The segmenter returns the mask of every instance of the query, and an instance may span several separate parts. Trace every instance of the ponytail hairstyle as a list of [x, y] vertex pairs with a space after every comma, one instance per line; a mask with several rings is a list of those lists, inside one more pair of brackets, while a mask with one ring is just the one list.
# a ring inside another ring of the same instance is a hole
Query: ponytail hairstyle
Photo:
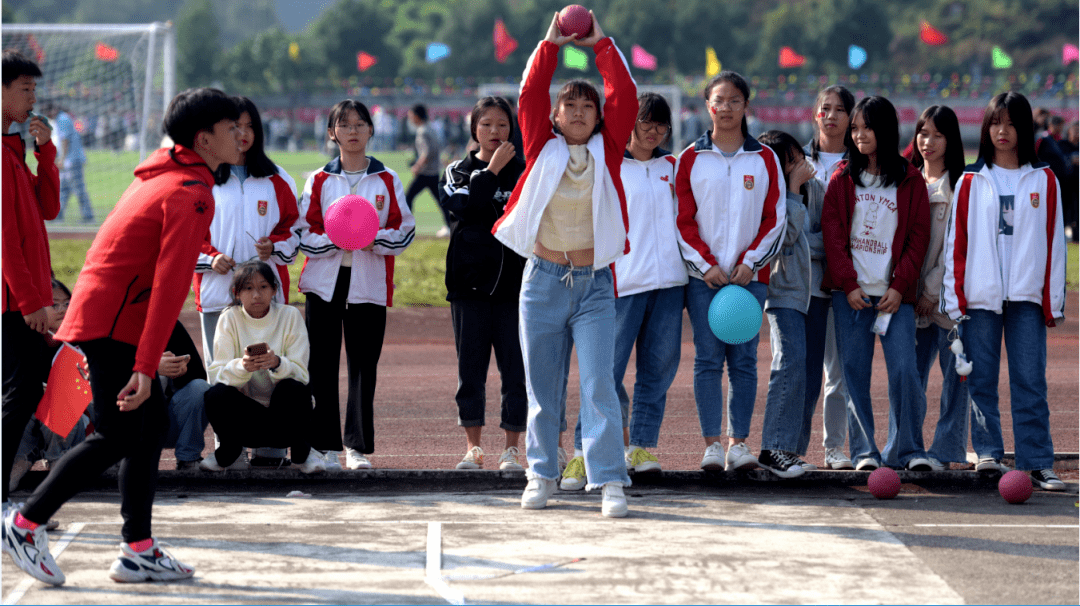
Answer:
[[1035, 137], [1031, 106], [1026, 98], [1022, 94], [1014, 92], [1007, 92], [995, 96], [989, 103], [985, 111], [981, 130], [979, 154], [989, 167], [993, 165], [996, 151], [990, 133], [990, 127], [996, 121], [1007, 115], [1017, 134], [1017, 153], [1019, 165], [1031, 164], [1037, 161], [1034, 143]]
[[[848, 114], [849, 126], [853, 109], [855, 105], [855, 99], [852, 93], [845, 87], [841, 85], [835, 85], [822, 89], [818, 94], [814, 106], [815, 117], [821, 105], [830, 94], [836, 94], [840, 100], [845, 112]], [[819, 140], [820, 134], [817, 130], [817, 122], [815, 118], [814, 122], [815, 134], [810, 144], [811, 152], [811, 157], [814, 162], [819, 162], [820, 145]]]
[[713, 88], [723, 82], [729, 82], [738, 89], [744, 98], [744, 114], [741, 123], [741, 128], [744, 138], [749, 138], [749, 133], [745, 110], [749, 104], [750, 100], [750, 88], [744, 77], [734, 71], [724, 70], [714, 77], [705, 85], [703, 95], [707, 104]]
[[924, 165], [924, 159], [917, 143], [918, 134], [926, 123], [929, 122], [945, 137], [946, 145], [943, 157], [950, 184], [950, 188], [954, 188], [965, 167], [965, 158], [958, 119], [953, 110], [947, 106], [934, 105], [924, 110], [917, 123], [911, 145], [912, 149], [911, 163], [921, 171]]
[[[885, 187], [897, 185], [903, 180], [907, 170], [908, 162], [899, 154], [899, 120], [894, 106], [886, 98], [879, 96], [864, 97], [857, 103], [851, 115], [852, 126], [856, 115], [861, 115], [864, 122], [875, 134], [877, 147], [876, 151], [877, 165]], [[850, 125], [845, 140], [849, 156], [849, 162], [843, 174], [850, 174], [855, 186], [863, 186], [861, 176], [868, 166], [869, 158], [858, 151], [851, 137]]]

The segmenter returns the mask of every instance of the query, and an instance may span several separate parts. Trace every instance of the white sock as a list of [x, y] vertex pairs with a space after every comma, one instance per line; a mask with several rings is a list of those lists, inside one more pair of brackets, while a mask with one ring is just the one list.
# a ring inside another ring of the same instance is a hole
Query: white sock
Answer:
[[627, 447], [627, 452], [628, 454], [634, 452], [636, 449], [641, 448], [644, 450], [648, 450], [643, 447], [636, 445], [632, 444]]
[[575, 448], [574, 453], [574, 457], [583, 457], [584, 455], [583, 450]]

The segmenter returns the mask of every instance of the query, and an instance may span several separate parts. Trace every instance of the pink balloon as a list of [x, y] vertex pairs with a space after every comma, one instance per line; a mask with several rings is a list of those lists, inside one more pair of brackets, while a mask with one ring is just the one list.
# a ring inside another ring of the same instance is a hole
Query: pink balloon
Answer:
[[324, 218], [324, 225], [326, 233], [334, 244], [340, 248], [347, 250], [359, 250], [369, 245], [374, 241], [379, 225], [379, 218], [374, 206], [366, 199], [358, 195], [345, 195], [333, 203], [326, 212]]

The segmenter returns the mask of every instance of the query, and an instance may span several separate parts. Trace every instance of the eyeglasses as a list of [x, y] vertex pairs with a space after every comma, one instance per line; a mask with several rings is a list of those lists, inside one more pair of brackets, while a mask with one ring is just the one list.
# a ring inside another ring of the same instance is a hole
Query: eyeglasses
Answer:
[[718, 109], [726, 107], [732, 110], [739, 110], [745, 105], [745, 101], [741, 99], [734, 99], [726, 100], [720, 99], [722, 100], [712, 100], [708, 103]]
[[644, 133], [655, 132], [660, 135], [665, 135], [669, 129], [669, 125], [661, 123], [649, 121], [638, 120], [638, 123]]
[[360, 131], [369, 125], [365, 122], [361, 122], [359, 123], [355, 123], [349, 124], [339, 123], [335, 125], [335, 128], [344, 132], [347, 132], [351, 130]]

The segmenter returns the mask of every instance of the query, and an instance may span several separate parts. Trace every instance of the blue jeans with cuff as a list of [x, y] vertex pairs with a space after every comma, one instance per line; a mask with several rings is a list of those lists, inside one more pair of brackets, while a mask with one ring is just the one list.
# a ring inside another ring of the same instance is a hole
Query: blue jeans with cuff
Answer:
[[947, 339], [950, 331], [932, 323], [929, 327], [916, 329], [916, 348], [915, 352], [922, 389], [926, 391], [936, 356], [942, 375], [942, 390], [940, 396], [940, 412], [932, 444], [927, 454], [943, 463], [953, 462], [965, 464], [968, 429], [969, 399], [967, 385], [955, 371], [955, 357], [950, 348], [951, 342]]

